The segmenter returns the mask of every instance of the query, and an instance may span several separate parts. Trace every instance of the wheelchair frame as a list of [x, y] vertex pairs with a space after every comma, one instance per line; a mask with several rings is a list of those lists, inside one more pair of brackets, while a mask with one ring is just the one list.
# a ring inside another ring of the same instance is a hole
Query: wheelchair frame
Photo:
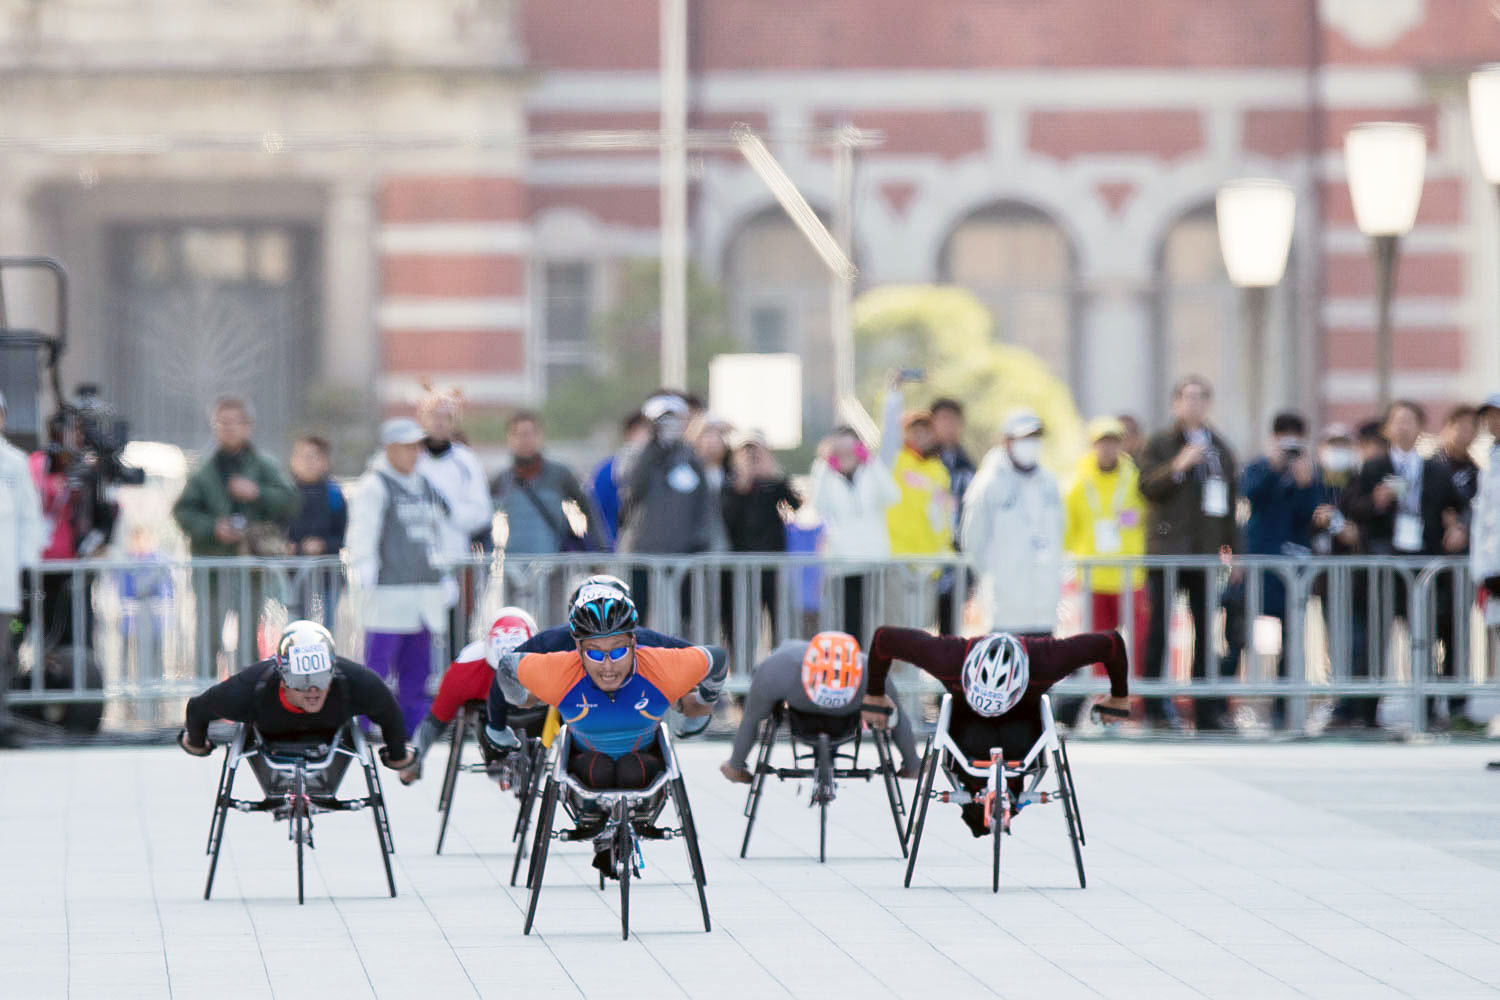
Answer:
[[[312, 815], [325, 812], [371, 810], [390, 894], [397, 895], [389, 856], [395, 851], [375, 760], [359, 726], [351, 720], [340, 727], [329, 744], [317, 744], [318, 756], [312, 756], [309, 744], [274, 744], [266, 741], [252, 725], [238, 724], [225, 752], [206, 851], [211, 859], [204, 890], [204, 900], [210, 898], [229, 811], [272, 812], [273, 818], [289, 820], [288, 839], [296, 843], [298, 904], [304, 904], [304, 847], [314, 849]], [[308, 791], [309, 779], [324, 775], [341, 759], [356, 760], [364, 771], [368, 795], [348, 800], [337, 797], [337, 786], [343, 782], [342, 770], [335, 785], [325, 792]], [[288, 787], [269, 790], [260, 773], [252, 768], [264, 796], [260, 801], [233, 798], [233, 783], [240, 762], [257, 759], [270, 772], [284, 777]]]
[[[992, 892], [999, 892], [1002, 838], [1008, 831], [1012, 808], [1007, 779], [1023, 778], [1022, 805], [1062, 800], [1080, 888], [1087, 888], [1082, 849], [1086, 842], [1064, 739], [1056, 728], [1049, 695], [1042, 695], [1040, 709], [1043, 732], [1021, 761], [1004, 761], [1002, 748], [991, 748], [989, 761], [970, 761], [949, 733], [954, 696], [944, 693], [936, 726], [928, 744], [916, 790], [907, 837], [909, 853], [904, 885], [909, 888], [915, 868], [929, 802], [935, 799], [962, 805], [978, 801], [985, 803], [992, 842]], [[1056, 792], [1039, 788], [1048, 772], [1048, 752], [1059, 775]], [[970, 793], [963, 784], [963, 777], [985, 781], [984, 793]], [[940, 769], [950, 785], [950, 791], [936, 791], [933, 787]]]
[[[836, 740], [823, 732], [810, 737], [797, 733], [792, 710], [783, 703], [777, 705], [763, 723], [758, 756], [744, 810], [747, 821], [739, 857], [745, 858], [767, 778], [773, 775], [780, 780], [810, 778], [814, 782], [808, 805], [819, 807], [819, 863], [826, 862], [828, 807], [836, 796], [837, 779], [870, 780], [878, 774], [882, 777], [903, 858], [907, 856], [904, 801], [896, 774], [887, 730], [871, 729], [870, 734], [880, 764], [875, 768], [862, 768], [857, 761], [865, 729], [858, 712], [854, 713], [854, 731]], [[777, 734], [784, 722], [793, 756], [793, 767], [772, 767], [770, 761]]]
[[[597, 806], [609, 815], [602, 831], [588, 839], [599, 849], [607, 841], [613, 867], [619, 873], [622, 939], [629, 938], [629, 888], [632, 877], [640, 877], [639, 825], [653, 829], [670, 796], [681, 826], [655, 832], [649, 839], [684, 839], [706, 932], [712, 931], [705, 889], [706, 876], [686, 789], [666, 724], [657, 723], [657, 743], [667, 766], [644, 790], [595, 789], [585, 786], [566, 770], [571, 751], [571, 733], [565, 724], [553, 741], [526, 883], [530, 894], [522, 933], [530, 935], [541, 891], [551, 841], [582, 839], [569, 836], [574, 830], [552, 830], [558, 802], [576, 825], [584, 806]], [[600, 889], [604, 889], [604, 874], [600, 874]]]
[[[485, 722], [485, 703], [475, 700], [466, 703], [450, 725], [451, 743], [437, 806], [441, 819], [435, 854], [441, 854], [452, 810], [458, 775], [462, 773], [482, 773], [488, 775], [488, 764], [483, 761], [466, 764], [462, 761], [464, 746], [471, 732], [477, 736]], [[512, 726], [522, 738], [522, 751], [511, 755], [504, 765], [508, 770], [511, 780], [505, 787], [514, 791], [521, 804], [521, 814], [512, 835], [513, 842], [524, 838], [524, 825], [534, 788], [538, 783], [536, 773], [543, 765], [546, 752], [540, 740]], [[512, 873], [512, 886], [519, 863], [519, 855]]]

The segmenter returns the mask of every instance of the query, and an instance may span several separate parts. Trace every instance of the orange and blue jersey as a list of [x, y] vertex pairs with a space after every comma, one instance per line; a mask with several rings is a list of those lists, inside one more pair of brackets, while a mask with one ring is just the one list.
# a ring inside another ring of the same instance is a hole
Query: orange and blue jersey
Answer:
[[671, 705], [696, 687], [708, 674], [713, 661], [708, 649], [696, 646], [678, 649], [636, 647], [634, 672], [617, 691], [605, 693], [587, 675], [578, 651], [526, 654], [516, 664], [516, 679], [535, 696], [555, 708], [579, 745], [615, 759], [653, 743], [658, 723]]

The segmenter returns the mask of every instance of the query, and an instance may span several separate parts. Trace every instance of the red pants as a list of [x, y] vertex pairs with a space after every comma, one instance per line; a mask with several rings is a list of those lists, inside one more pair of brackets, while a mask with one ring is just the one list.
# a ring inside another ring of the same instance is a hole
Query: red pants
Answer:
[[[1132, 647], [1130, 651], [1132, 677], [1142, 677], [1145, 644], [1150, 622], [1150, 611], [1145, 588], [1141, 587], [1134, 592]], [[1092, 598], [1092, 631], [1104, 631], [1121, 628], [1124, 599], [1124, 595], [1093, 593]], [[1108, 676], [1102, 664], [1094, 667], [1095, 676], [1102, 677]]]
[[470, 661], [455, 661], [442, 677], [438, 691], [431, 704], [429, 712], [442, 725], [452, 721], [465, 703], [476, 700], [482, 702], [486, 700], [494, 678], [494, 670], [484, 659]]

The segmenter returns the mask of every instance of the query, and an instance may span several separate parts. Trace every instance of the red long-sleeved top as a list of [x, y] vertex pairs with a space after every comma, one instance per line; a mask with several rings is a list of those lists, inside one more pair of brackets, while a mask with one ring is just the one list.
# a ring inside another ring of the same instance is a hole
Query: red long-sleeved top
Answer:
[[[1125, 643], [1116, 631], [1087, 633], [1062, 639], [1044, 638], [1021, 638], [1029, 659], [1029, 684], [1020, 702], [1011, 712], [1039, 703], [1041, 695], [1079, 668], [1097, 663], [1104, 664], [1109, 676], [1112, 696], [1121, 697], [1128, 695], [1129, 668]], [[970, 647], [981, 637], [935, 636], [921, 630], [882, 626], [875, 631], [868, 654], [868, 694], [884, 696], [887, 676], [893, 659], [908, 662], [930, 674], [955, 696], [955, 704], [966, 706], [962, 680], [964, 659]]]

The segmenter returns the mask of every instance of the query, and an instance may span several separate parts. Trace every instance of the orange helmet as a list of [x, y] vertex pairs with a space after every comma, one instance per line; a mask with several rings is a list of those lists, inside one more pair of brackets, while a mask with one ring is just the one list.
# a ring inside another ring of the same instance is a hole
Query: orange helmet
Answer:
[[848, 634], [835, 631], [818, 633], [809, 641], [803, 660], [801, 674], [803, 686], [810, 700], [820, 708], [839, 709], [847, 707], [857, 694], [862, 681], [863, 671], [858, 641]]

